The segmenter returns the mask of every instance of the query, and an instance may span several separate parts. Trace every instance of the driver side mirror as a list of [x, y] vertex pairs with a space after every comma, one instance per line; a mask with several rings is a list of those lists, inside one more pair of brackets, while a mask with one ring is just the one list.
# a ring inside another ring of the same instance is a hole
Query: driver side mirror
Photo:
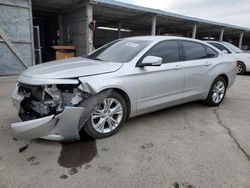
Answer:
[[161, 57], [153, 56], [146, 56], [141, 62], [139, 65], [139, 67], [150, 66], [161, 66], [163, 59]]

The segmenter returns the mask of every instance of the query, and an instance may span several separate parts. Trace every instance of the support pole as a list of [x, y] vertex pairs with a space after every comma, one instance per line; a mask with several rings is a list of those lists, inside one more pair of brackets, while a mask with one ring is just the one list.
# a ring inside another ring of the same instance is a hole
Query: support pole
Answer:
[[219, 41], [222, 42], [223, 40], [224, 32], [224, 28], [222, 28], [220, 34]]
[[121, 23], [118, 23], [118, 38], [121, 38], [122, 37], [121, 32], [121, 27], [122, 27]]
[[62, 37], [63, 29], [63, 24], [62, 20], [63, 20], [61, 15], [58, 15], [57, 17], [58, 21], [59, 31], [59, 39], [60, 45], [63, 45], [63, 35]]
[[242, 48], [242, 44], [244, 33], [242, 31], [240, 34], [239, 42], [239, 46], [237, 46], [241, 49]]
[[30, 27], [30, 32], [31, 40], [31, 44], [32, 50], [31, 48], [32, 58], [32, 65], [35, 65], [35, 56], [34, 45], [34, 41], [33, 26], [33, 21], [32, 6], [32, 2], [33, 1], [29, 0], [29, 15], [30, 19], [29, 17]]
[[194, 38], [196, 38], [197, 26], [198, 25], [194, 24], [192, 34], [192, 38], [196, 39]]
[[88, 55], [91, 51], [92, 53], [93, 47], [93, 30], [89, 28], [89, 24], [92, 20], [93, 22], [93, 6], [89, 3], [87, 3], [86, 6], [86, 52]]
[[156, 26], [157, 22], [156, 24], [157, 20], [157, 16], [156, 15], [152, 17], [152, 21], [151, 30], [151, 35], [154, 36], [156, 35]]

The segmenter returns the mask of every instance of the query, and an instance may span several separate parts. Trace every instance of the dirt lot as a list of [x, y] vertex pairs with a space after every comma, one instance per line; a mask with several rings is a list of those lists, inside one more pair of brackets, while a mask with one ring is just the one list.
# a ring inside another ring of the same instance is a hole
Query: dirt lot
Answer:
[[[250, 75], [238, 77], [236, 83], [228, 92], [223, 104], [217, 108], [209, 108], [199, 103], [194, 103], [183, 105], [142, 116], [129, 120], [117, 134], [107, 139], [93, 140], [86, 138], [80, 142], [65, 144], [38, 139], [30, 141], [17, 141], [12, 138], [11, 131], [9, 127], [12, 122], [19, 121], [16, 110], [12, 106], [10, 96], [15, 84], [16, 77], [0, 77], [0, 188], [31, 187], [109, 187], [172, 187], [176, 188], [186, 187], [190, 188], [205, 187], [211, 188], [220, 187], [250, 187]], [[24, 146], [29, 146], [20, 153], [19, 149]]]

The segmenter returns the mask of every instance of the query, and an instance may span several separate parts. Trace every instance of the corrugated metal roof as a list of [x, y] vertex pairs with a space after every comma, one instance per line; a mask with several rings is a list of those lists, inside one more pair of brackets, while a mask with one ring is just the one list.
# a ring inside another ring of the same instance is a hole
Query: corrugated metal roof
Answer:
[[225, 23], [221, 23], [193, 17], [181, 15], [179, 14], [168, 12], [156, 9], [143, 7], [141, 6], [130, 4], [118, 1], [110, 0], [92, 0], [90, 1], [94, 4], [102, 4], [111, 7], [118, 7], [131, 10], [132, 11], [136, 11], [140, 12], [149, 13], [161, 16], [172, 17], [194, 22], [199, 23], [212, 25], [221, 26], [221, 27], [235, 29], [243, 31], [250, 31], [250, 28], [243, 27]]

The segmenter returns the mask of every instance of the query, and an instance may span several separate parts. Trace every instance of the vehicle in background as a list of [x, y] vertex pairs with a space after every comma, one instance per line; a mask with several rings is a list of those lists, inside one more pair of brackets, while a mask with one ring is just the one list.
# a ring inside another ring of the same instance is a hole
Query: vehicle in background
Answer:
[[210, 41], [206, 41], [210, 44], [217, 48], [221, 51], [230, 55], [234, 56], [236, 59], [238, 64], [237, 65], [237, 74], [242, 75], [246, 73], [246, 72], [250, 72], [250, 54], [246, 52], [243, 51], [237, 47], [232, 44], [228, 42]]
[[188, 38], [164, 36], [145, 36], [120, 39], [112, 42], [96, 50], [88, 56], [66, 59], [33, 66], [28, 69], [21, 74], [12, 97], [14, 104], [19, 109], [19, 115], [24, 122], [14, 123], [11, 126], [15, 138], [22, 139], [42, 138], [59, 141], [63, 140], [70, 141], [80, 139], [79, 133], [82, 129], [93, 138], [102, 138], [110, 136], [118, 131], [126, 119], [168, 107], [198, 100], [204, 100], [208, 106], [218, 106], [223, 101], [227, 89], [231, 87], [235, 80], [236, 74], [236, 64], [235, 59], [225, 54], [207, 43], [197, 40]]

